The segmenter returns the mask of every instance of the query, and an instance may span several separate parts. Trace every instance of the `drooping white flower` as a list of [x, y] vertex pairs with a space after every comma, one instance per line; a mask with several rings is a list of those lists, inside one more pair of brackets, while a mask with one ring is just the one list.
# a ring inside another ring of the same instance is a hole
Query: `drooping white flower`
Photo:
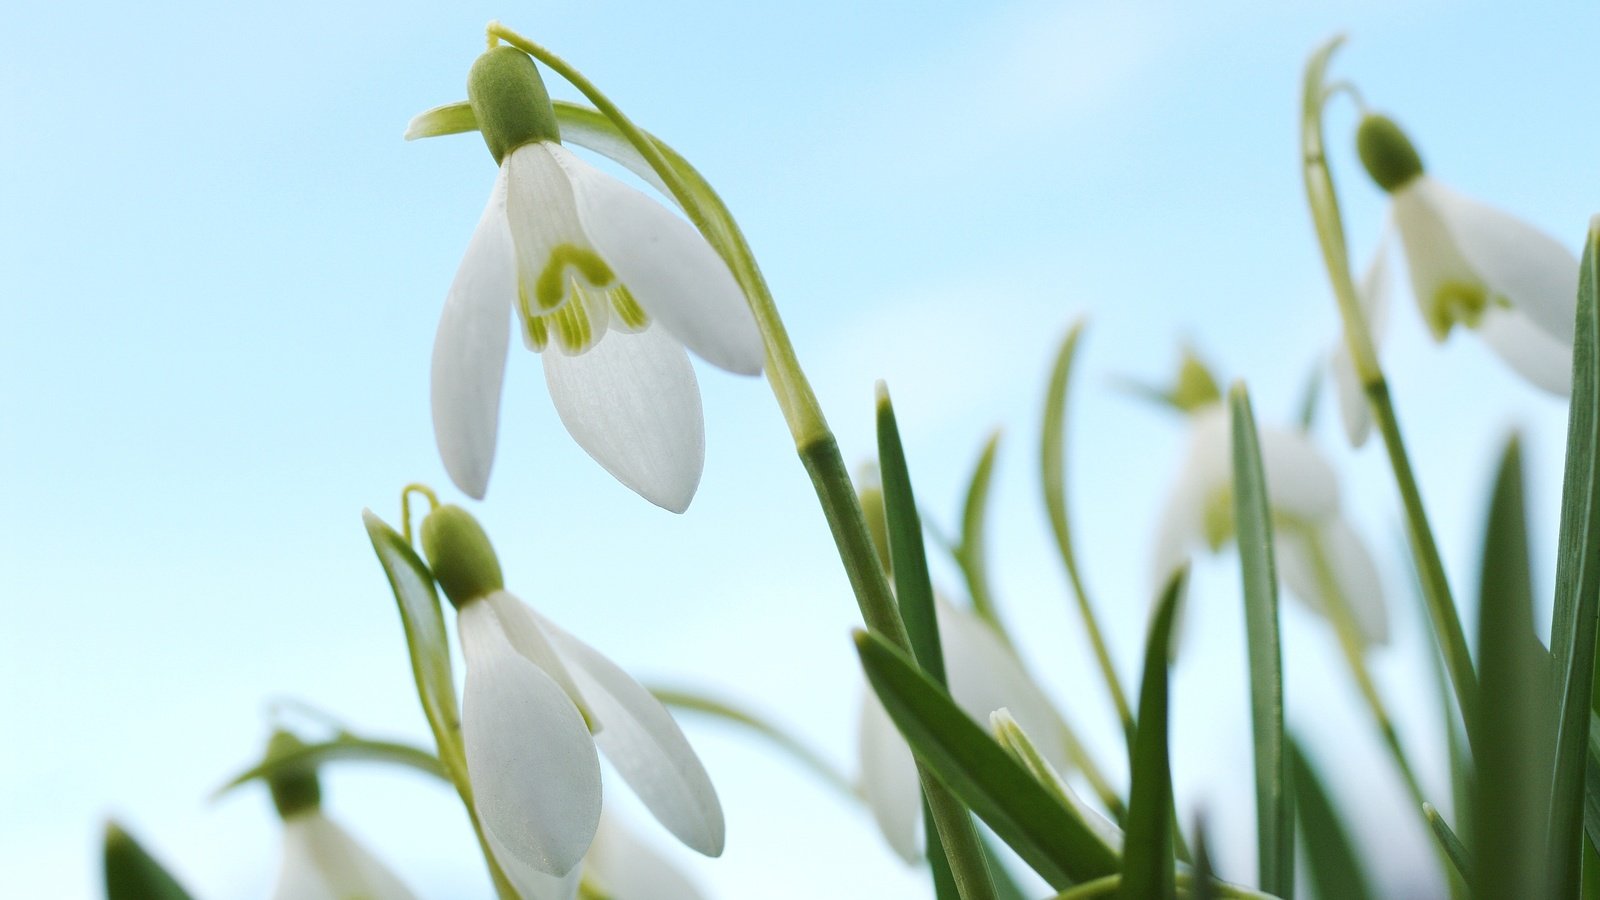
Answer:
[[1579, 267], [1577, 257], [1557, 240], [1519, 219], [1461, 194], [1426, 174], [1413, 144], [1392, 120], [1378, 115], [1365, 116], [1357, 135], [1359, 153], [1373, 179], [1391, 195], [1393, 222], [1405, 252], [1413, 293], [1434, 339], [1442, 341], [1458, 323], [1474, 330], [1504, 362], [1531, 383], [1560, 396], [1569, 393]]
[[705, 900], [705, 896], [681, 870], [615, 815], [605, 812], [584, 865], [584, 880], [601, 895], [616, 900]]
[[618, 480], [655, 504], [679, 513], [687, 507], [699, 483], [704, 454], [704, 431], [698, 386], [685, 347], [719, 368], [746, 375], [761, 372], [764, 347], [743, 293], [724, 261], [693, 226], [649, 197], [594, 168], [562, 146], [549, 101], [531, 58], [514, 48], [499, 47], [479, 57], [468, 83], [476, 121], [501, 169], [445, 302], [432, 357], [432, 405], [435, 434], [445, 467], [458, 487], [477, 499], [485, 494], [496, 447], [501, 390], [514, 310], [523, 343], [543, 358], [547, 384], [559, 416], [577, 443]]
[[[1033, 735], [1058, 736], [1063, 726], [1053, 705], [1027, 673], [1013, 652], [990, 626], [968, 609], [963, 609], [935, 595], [936, 618], [951, 695], [961, 709], [986, 729], [992, 711], [1005, 706]], [[893, 851], [911, 863], [922, 854], [922, 794], [913, 754], [879, 700], [869, 689], [861, 706], [858, 735], [859, 790]], [[1064, 772], [1072, 766], [1060, 740], [1047, 740], [1043, 749], [1052, 765]]]
[[275, 900], [414, 900], [415, 895], [380, 861], [359, 844], [348, 832], [321, 812], [320, 808], [312, 808], [286, 816], [283, 821], [283, 854], [274, 895]]
[[[1328, 603], [1340, 601], [1349, 609], [1363, 640], [1370, 646], [1387, 642], [1387, 619], [1381, 584], [1374, 564], [1364, 544], [1343, 518], [1335, 469], [1308, 438], [1297, 432], [1265, 427], [1259, 429], [1260, 449], [1274, 527], [1274, 551], [1279, 573], [1292, 594], [1314, 610], [1326, 614]], [[1231, 423], [1227, 410], [1220, 404], [1212, 404], [1191, 412], [1187, 454], [1171, 490], [1158, 528], [1154, 554], [1152, 584], [1162, 585], [1185, 565], [1195, 547], [1203, 545], [1216, 552], [1234, 537]]]
[[564, 897], [577, 886], [578, 864], [591, 848], [600, 819], [601, 789], [598, 753], [602, 751], [654, 816], [683, 843], [708, 856], [720, 855], [726, 837], [722, 809], [706, 772], [675, 721], [658, 700], [611, 661], [504, 590], [498, 562], [480, 526], [460, 507], [442, 506], [423, 522], [422, 539], [433, 573], [456, 609], [466, 671], [460, 724], [474, 803], [487, 841], [506, 874], [525, 896], [539, 900]]
[[277, 900], [415, 900], [411, 891], [382, 863], [322, 812], [320, 783], [314, 766], [294, 763], [289, 757], [306, 746], [291, 732], [280, 730], [273, 735], [268, 747], [268, 761], [281, 761], [266, 775], [271, 796], [283, 824], [283, 849], [277, 884], [272, 896]]

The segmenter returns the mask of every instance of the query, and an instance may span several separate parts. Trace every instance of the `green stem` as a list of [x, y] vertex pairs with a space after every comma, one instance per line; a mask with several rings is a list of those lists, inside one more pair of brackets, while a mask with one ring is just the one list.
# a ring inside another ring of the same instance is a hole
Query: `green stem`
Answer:
[[1302, 152], [1304, 181], [1316, 233], [1343, 322], [1346, 345], [1385, 444], [1404, 507], [1407, 533], [1420, 567], [1420, 578], [1436, 640], [1439, 644], [1455, 695], [1471, 735], [1471, 699], [1476, 693], [1476, 677], [1455, 604], [1403, 439], [1385, 378], [1363, 313], [1359, 293], [1351, 275], [1339, 204], [1323, 146], [1322, 111], [1329, 94], [1324, 75], [1329, 58], [1343, 40], [1337, 36], [1315, 51], [1306, 68], [1302, 114]]
[[[545, 48], [495, 22], [486, 29], [491, 46], [496, 38], [529, 54], [569, 82], [616, 126], [659, 176], [690, 219], [720, 253], [744, 291], [766, 348], [766, 375], [811, 480], [867, 626], [909, 654], [907, 634], [890, 587], [878, 563], [861, 508], [835, 440], [800, 364], [771, 294], [748, 245], [729, 212], [708, 184], [686, 165], [678, 165], [577, 69]], [[995, 896], [986, 861], [970, 814], [927, 769], [918, 764], [924, 792], [963, 900], [992, 900]]]
[[[1120, 891], [1122, 879], [1121, 874], [1112, 874], [1076, 885], [1053, 896], [1050, 900], [1088, 900], [1092, 898], [1113, 896]], [[1213, 881], [1212, 886], [1218, 896], [1240, 900], [1275, 900], [1276, 896], [1225, 882]], [[1179, 872], [1176, 877], [1179, 890], [1184, 894], [1192, 893], [1194, 886], [1194, 876], [1189, 872]]]

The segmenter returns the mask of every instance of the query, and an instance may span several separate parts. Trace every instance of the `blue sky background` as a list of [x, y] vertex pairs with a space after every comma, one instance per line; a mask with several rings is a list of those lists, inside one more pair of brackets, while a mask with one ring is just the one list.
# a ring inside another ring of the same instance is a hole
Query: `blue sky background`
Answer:
[[[486, 21], [498, 18], [560, 52], [709, 176], [746, 228], [848, 457], [867, 457], [873, 380], [887, 378], [900, 412], [921, 499], [937, 523], [952, 524], [965, 474], [990, 427], [1005, 426], [992, 539], [1002, 604], [1041, 678], [1120, 779], [1119, 738], [1047, 541], [1033, 461], [1043, 383], [1055, 343], [1076, 316], [1090, 315], [1073, 415], [1072, 490], [1087, 575], [1125, 681], [1138, 671], [1153, 525], [1183, 445], [1182, 423], [1113, 390], [1112, 376], [1164, 377], [1182, 340], [1252, 387], [1262, 421], [1287, 423], [1305, 372], [1336, 335], [1336, 318], [1301, 198], [1296, 125], [1300, 69], [1307, 51], [1335, 30], [1353, 36], [1335, 67], [1410, 130], [1435, 176], [1539, 224], [1576, 249], [1600, 199], [1591, 67], [1600, 9], [1584, 4], [1370, 3], [1311, 8], [1265, 3], [851, 3], [327, 4], [293, 0], [274, 4], [23, 4], [7, 9], [0, 37], [0, 524], [0, 674], [7, 722], [0, 769], [0, 892], [13, 896], [96, 897], [99, 821], [118, 814], [205, 898], [264, 897], [276, 866], [275, 822], [260, 790], [208, 803], [211, 790], [260, 751], [267, 699], [292, 694], [332, 710], [361, 732], [427, 743], [392, 600], [359, 521], [364, 506], [395, 522], [401, 485], [423, 479], [454, 500], [433, 446], [427, 400], [428, 358], [441, 301], [495, 173], [476, 135], [406, 144], [399, 135], [415, 111], [460, 97]], [[763, 708], [849, 771], [860, 683], [847, 635], [857, 613], [766, 385], [701, 367], [708, 430], [705, 480], [687, 516], [657, 511], [608, 478], [560, 430], [533, 357], [514, 350], [489, 501], [472, 506], [498, 543], [511, 589], [642, 677], [709, 690]], [[1525, 428], [1541, 589], [1550, 584], [1565, 405], [1518, 383], [1467, 333], [1433, 346], [1400, 283], [1386, 363], [1457, 594], [1471, 598], [1487, 476], [1507, 428]], [[723, 860], [699, 861], [642, 817], [641, 827], [719, 897], [923, 896], [923, 878], [891, 857], [864, 814], [739, 732], [687, 723], [725, 802], [731, 834]], [[1185, 655], [1176, 669], [1175, 770], [1183, 809], [1210, 811], [1227, 877], [1254, 873], [1248, 731], [1235, 565], [1228, 556], [1200, 566]], [[1321, 623], [1293, 605], [1286, 614], [1289, 719], [1322, 764], [1389, 894], [1436, 892], [1425, 841]], [[327, 805], [428, 897], [488, 896], [467, 824], [448, 791], [405, 772], [346, 767], [326, 774]], [[1445, 800], [1434, 685], [1401, 557], [1398, 505], [1380, 450], [1348, 451], [1330, 414], [1317, 431], [1345, 475], [1345, 503], [1382, 560], [1396, 638], [1372, 661], [1430, 791]], [[1357, 259], [1377, 241], [1384, 200], [1353, 165], [1351, 108], [1337, 105], [1328, 132]]]

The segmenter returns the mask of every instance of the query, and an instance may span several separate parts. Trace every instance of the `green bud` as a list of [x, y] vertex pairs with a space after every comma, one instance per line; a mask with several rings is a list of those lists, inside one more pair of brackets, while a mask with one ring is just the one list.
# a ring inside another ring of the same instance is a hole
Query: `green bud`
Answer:
[[1394, 121], [1382, 115], [1368, 114], [1362, 120], [1357, 131], [1357, 147], [1360, 158], [1372, 179], [1387, 192], [1392, 193], [1410, 183], [1424, 172], [1422, 161], [1411, 141]]
[[1191, 412], [1221, 402], [1220, 389], [1213, 374], [1191, 348], [1185, 347], [1175, 382], [1168, 396], [1169, 402], [1175, 407], [1186, 412]]
[[[291, 764], [274, 767], [266, 776], [274, 804], [281, 818], [286, 819], [297, 813], [315, 809], [320, 806], [321, 796], [320, 784], [314, 766], [307, 764]], [[273, 734], [269, 742], [266, 760], [270, 763], [302, 750], [306, 745], [292, 733], [280, 729]]]
[[104, 870], [106, 897], [110, 900], [190, 900], [191, 896], [161, 864], [115, 821], [106, 823], [104, 842]]
[[548, 94], [532, 58], [522, 51], [508, 46], [498, 46], [481, 55], [473, 65], [468, 77], [468, 97], [477, 126], [496, 162], [500, 163], [505, 155], [521, 146], [538, 141], [559, 142], [559, 129]]
[[469, 602], [504, 588], [503, 575], [492, 545], [477, 520], [459, 506], [448, 504], [436, 509], [425, 518], [421, 527], [421, 542], [434, 576], [453, 605], [458, 609]]

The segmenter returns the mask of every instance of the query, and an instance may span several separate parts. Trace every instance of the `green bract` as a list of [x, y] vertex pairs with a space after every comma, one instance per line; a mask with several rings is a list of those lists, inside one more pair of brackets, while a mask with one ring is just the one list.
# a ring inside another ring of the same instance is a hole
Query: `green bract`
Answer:
[[492, 545], [477, 520], [458, 505], [443, 505], [424, 518], [421, 529], [421, 542], [435, 578], [453, 605], [459, 609], [467, 603], [504, 588], [502, 572]]
[[502, 46], [486, 51], [474, 64], [468, 77], [468, 96], [477, 125], [497, 164], [510, 152], [520, 146], [539, 141], [559, 142], [559, 130], [547, 91], [531, 57], [513, 47]]
[[1357, 131], [1357, 147], [1360, 158], [1373, 180], [1387, 192], [1392, 193], [1408, 184], [1425, 171], [1419, 155], [1410, 140], [1394, 121], [1382, 115], [1368, 114], [1362, 120]]

